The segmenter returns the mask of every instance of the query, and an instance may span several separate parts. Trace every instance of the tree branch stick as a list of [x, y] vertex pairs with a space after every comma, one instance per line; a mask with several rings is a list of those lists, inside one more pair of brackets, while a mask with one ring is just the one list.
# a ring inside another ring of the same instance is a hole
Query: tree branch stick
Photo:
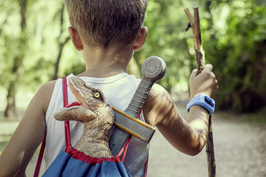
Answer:
[[[194, 42], [194, 47], [197, 64], [197, 74], [201, 73], [205, 66], [205, 60], [204, 53], [202, 45], [201, 36], [200, 23], [198, 7], [194, 7], [194, 19], [192, 16], [188, 8], [184, 9], [184, 10], [189, 21], [189, 24], [186, 30], [187, 31], [190, 27], [192, 30]], [[216, 175], [216, 167], [214, 154], [213, 137], [212, 130], [212, 126], [211, 115], [209, 118], [209, 124], [207, 138], [206, 148], [208, 167], [208, 171], [209, 177], [215, 177]]]
[[194, 47], [196, 58], [197, 64], [198, 74], [204, 69], [205, 65], [205, 59], [204, 52], [202, 46], [201, 36], [200, 23], [198, 7], [195, 7], [194, 10], [194, 19], [190, 12], [188, 8], [184, 9], [184, 10], [186, 14], [188, 19], [191, 26], [194, 42]]

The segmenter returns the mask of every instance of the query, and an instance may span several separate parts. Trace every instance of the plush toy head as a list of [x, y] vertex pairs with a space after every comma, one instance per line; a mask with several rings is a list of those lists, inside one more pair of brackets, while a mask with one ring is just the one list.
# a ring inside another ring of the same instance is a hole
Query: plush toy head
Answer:
[[101, 90], [93, 88], [87, 85], [83, 80], [78, 77], [71, 77], [69, 80], [69, 86], [72, 92], [75, 96], [77, 98], [78, 102], [76, 102], [72, 103], [65, 108], [59, 111], [54, 115], [55, 119], [67, 121], [68, 120], [74, 120], [82, 122], [87, 122], [95, 118], [106, 118], [104, 117], [109, 116], [113, 117], [114, 114], [112, 108], [109, 104], [108, 102], [101, 91]]

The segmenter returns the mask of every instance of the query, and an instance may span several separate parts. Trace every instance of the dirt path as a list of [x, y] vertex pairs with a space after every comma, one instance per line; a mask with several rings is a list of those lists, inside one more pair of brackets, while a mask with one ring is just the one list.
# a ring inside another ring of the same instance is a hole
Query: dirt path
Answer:
[[[232, 120], [232, 118], [227, 118], [229, 114], [215, 113], [213, 117], [213, 127], [216, 165], [217, 177], [266, 177], [266, 127], [258, 126], [253, 126], [247, 123]], [[148, 176], [151, 177], [207, 177], [207, 165], [205, 149], [198, 155], [194, 157], [187, 156], [179, 152], [172, 147], [157, 130], [151, 143]], [[36, 153], [27, 170], [27, 176], [32, 176], [35, 166], [37, 158], [37, 154]], [[180, 104], [178, 107], [182, 115], [186, 116], [184, 104]], [[1, 129], [0, 134], [1, 136]]]
[[[213, 115], [213, 130], [216, 166], [217, 177], [266, 177], [266, 127], [257, 126], [255, 127], [243, 122], [237, 122], [230, 119], [226, 119], [225, 114], [218, 113]], [[181, 153], [174, 149], [164, 138], [159, 131], [157, 131], [151, 143], [149, 165], [148, 176], [155, 177], [208, 177], [205, 147], [201, 153], [194, 157], [188, 156]], [[182, 115], [187, 116], [183, 106], [179, 106], [179, 109]]]

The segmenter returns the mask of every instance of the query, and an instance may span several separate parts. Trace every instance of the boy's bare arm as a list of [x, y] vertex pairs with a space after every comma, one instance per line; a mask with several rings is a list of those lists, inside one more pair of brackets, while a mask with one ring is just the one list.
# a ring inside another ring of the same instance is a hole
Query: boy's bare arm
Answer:
[[29, 162], [31, 159], [36, 149], [45, 136], [46, 123], [45, 122], [45, 115], [50, 101], [54, 86], [55, 82], [52, 81], [45, 84], [40, 88], [31, 101], [19, 125], [2, 153], [0, 157], [0, 176], [25, 176], [25, 171]]
[[[157, 127], [163, 135], [175, 148], [184, 153], [191, 155], [195, 155], [199, 153], [205, 145], [208, 126], [208, 118], [209, 116], [206, 110], [201, 107], [196, 105], [191, 107], [188, 116], [186, 120], [183, 119], [174, 103], [169, 94], [165, 89], [158, 85], [154, 85], [143, 107], [145, 120], [151, 125]], [[190, 80], [191, 92], [192, 90], [191, 97], [192, 98], [200, 93], [204, 93], [210, 96], [214, 96], [218, 88], [217, 83], [214, 76], [212, 72], [212, 66], [208, 65], [202, 75], [196, 76], [196, 70], [192, 72]]]

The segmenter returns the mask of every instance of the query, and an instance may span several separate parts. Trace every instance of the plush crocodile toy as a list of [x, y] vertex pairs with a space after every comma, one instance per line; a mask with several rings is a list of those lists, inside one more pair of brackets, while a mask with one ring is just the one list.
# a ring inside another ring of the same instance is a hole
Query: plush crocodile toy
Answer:
[[74, 147], [76, 149], [92, 157], [105, 158], [109, 158], [113, 157], [113, 155], [108, 147], [109, 133], [114, 121], [114, 114], [112, 108], [109, 104], [102, 92], [98, 89], [93, 88], [89, 86], [81, 79], [77, 77], [71, 77], [69, 80], [69, 85], [72, 92], [75, 96], [79, 102], [72, 103], [65, 108], [55, 113], [54, 117], [58, 120], [63, 121], [73, 120], [83, 122], [84, 124], [84, 132], [82, 136], [78, 141]]

